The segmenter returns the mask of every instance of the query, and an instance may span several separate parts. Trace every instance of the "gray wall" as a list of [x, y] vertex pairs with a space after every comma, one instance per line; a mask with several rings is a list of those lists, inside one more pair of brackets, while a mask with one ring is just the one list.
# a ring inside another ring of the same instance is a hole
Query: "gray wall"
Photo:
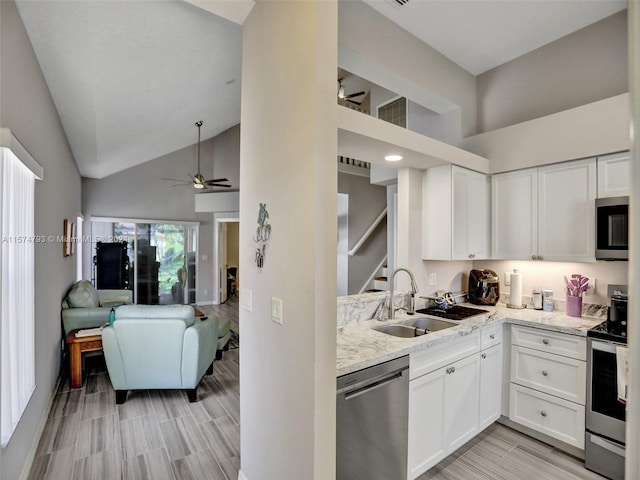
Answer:
[[[355, 245], [385, 207], [387, 200], [386, 186], [371, 185], [368, 177], [338, 173], [338, 193], [344, 193], [349, 195], [349, 213], [348, 220], [349, 250]], [[349, 276], [348, 289], [348, 294], [356, 294], [373, 272], [373, 270], [387, 253], [386, 223], [384, 219], [368, 240], [361, 248], [356, 255], [349, 257], [348, 272]]]
[[[183, 221], [196, 221], [200, 223], [197, 299], [200, 302], [213, 302], [213, 218], [211, 214], [195, 213], [195, 198], [194, 189], [190, 186], [171, 186], [176, 183], [161, 178], [189, 179], [188, 175], [195, 173], [197, 160], [197, 144], [188, 147], [102, 179], [82, 178], [82, 207], [85, 218], [85, 235], [90, 235], [90, 218], [94, 216]], [[240, 126], [237, 125], [213, 138], [201, 143], [201, 172], [207, 178], [227, 177], [235, 189], [239, 188], [239, 156]], [[84, 278], [91, 279], [91, 249], [87, 247], [84, 259]], [[203, 255], [207, 256], [208, 260], [202, 261]]]
[[[44, 167], [44, 180], [35, 183], [35, 235], [62, 235], [63, 219], [75, 219], [80, 212], [81, 198], [81, 180], [49, 91], [14, 2], [7, 0], [0, 3], [0, 125], [11, 130], [31, 154]], [[75, 279], [77, 256], [62, 257], [62, 245], [57, 243], [35, 244], [35, 312], [36, 390], [9, 444], [0, 454], [0, 478], [10, 480], [20, 478], [29, 452], [36, 444], [59, 373], [61, 357], [61, 331], [60, 308], [61, 300]]]
[[478, 132], [485, 132], [558, 112], [628, 92], [627, 43], [627, 16], [625, 10], [493, 69], [477, 77]]

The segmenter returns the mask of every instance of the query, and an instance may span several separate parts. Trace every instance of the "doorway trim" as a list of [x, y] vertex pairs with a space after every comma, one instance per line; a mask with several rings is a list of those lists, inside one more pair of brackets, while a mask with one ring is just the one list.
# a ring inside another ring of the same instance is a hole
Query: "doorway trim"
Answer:
[[239, 211], [233, 212], [213, 212], [213, 280], [213, 304], [218, 305], [222, 303], [221, 296], [221, 274], [224, 268], [220, 261], [221, 251], [226, 246], [221, 244], [224, 240], [220, 237], [221, 223], [240, 222]]

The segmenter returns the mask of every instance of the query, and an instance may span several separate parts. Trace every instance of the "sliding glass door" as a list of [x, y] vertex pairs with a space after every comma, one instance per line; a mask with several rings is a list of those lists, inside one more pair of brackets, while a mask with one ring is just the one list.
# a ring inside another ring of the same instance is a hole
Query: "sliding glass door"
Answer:
[[198, 229], [197, 225], [166, 222], [120, 221], [114, 219], [114, 221], [92, 220], [92, 233], [95, 240], [99, 241], [107, 235], [108, 239], [117, 242], [126, 242], [129, 261], [128, 289], [133, 290], [135, 302], [139, 304], [181, 304], [196, 303], [196, 260]]

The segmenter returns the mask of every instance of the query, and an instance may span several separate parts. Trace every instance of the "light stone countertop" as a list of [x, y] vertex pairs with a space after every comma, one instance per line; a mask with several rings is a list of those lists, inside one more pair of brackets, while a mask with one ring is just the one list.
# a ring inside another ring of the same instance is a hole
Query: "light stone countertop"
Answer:
[[417, 314], [411, 316], [404, 314], [391, 321], [370, 320], [338, 327], [337, 336], [337, 377], [421, 350], [467, 335], [479, 329], [504, 323], [523, 325], [585, 337], [587, 330], [603, 322], [606, 318], [598, 317], [572, 317], [561, 311], [548, 312], [530, 309], [509, 309], [502, 303], [494, 307], [490, 306], [468, 305], [472, 307], [488, 310], [487, 314], [475, 316], [459, 322], [459, 325], [425, 335], [412, 338], [402, 338], [372, 330], [372, 327], [396, 323], [412, 318], [424, 317], [425, 315]]

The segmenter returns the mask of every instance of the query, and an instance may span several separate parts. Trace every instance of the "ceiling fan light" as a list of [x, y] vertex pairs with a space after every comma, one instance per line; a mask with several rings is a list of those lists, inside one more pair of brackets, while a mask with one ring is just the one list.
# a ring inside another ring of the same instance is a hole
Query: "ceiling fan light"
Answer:
[[194, 181], [194, 185], [193, 183], [194, 188], [199, 189], [204, 189], [205, 187], [205, 185], [201, 183], [195, 183]]

